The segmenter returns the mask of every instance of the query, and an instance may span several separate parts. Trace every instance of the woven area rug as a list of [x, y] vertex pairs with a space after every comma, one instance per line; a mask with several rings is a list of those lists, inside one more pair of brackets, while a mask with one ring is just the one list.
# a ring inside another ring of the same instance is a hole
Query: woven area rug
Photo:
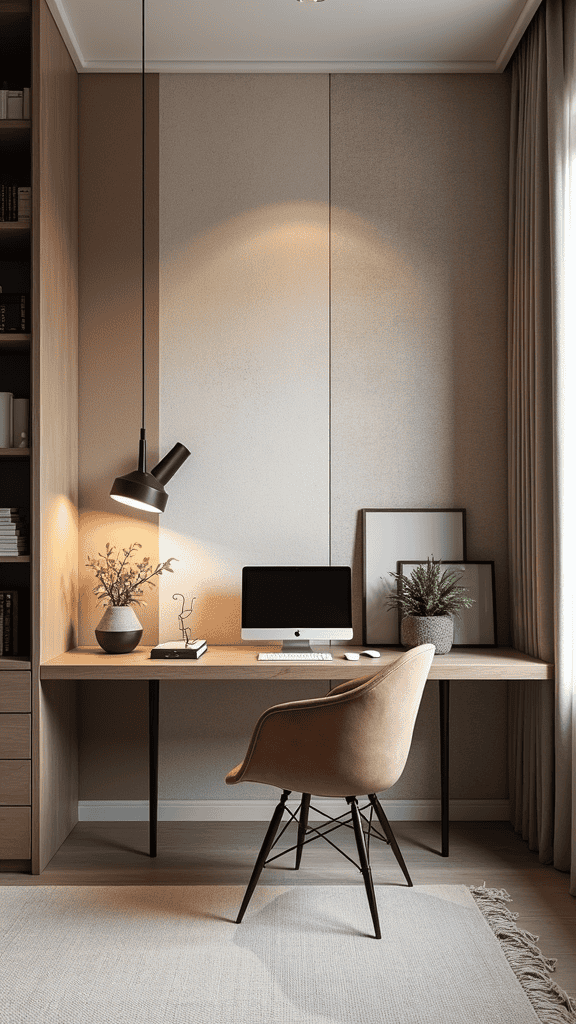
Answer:
[[383, 939], [374, 940], [363, 886], [259, 887], [241, 926], [233, 923], [244, 890], [237, 886], [0, 887], [0, 1024], [280, 1024], [527, 1024], [576, 1022], [575, 1007], [550, 980], [551, 961], [544, 961], [530, 935], [517, 929], [504, 892], [458, 886], [376, 886]]

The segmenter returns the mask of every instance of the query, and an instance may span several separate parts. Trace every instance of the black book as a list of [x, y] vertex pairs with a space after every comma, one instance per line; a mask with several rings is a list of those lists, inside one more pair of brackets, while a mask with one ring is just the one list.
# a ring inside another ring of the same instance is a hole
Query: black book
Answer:
[[1, 645], [2, 643], [1, 651], [4, 656], [13, 656], [18, 653], [17, 632], [17, 624], [18, 596], [16, 591], [5, 591], [1, 594], [3, 606], [2, 626]]
[[205, 640], [196, 640], [187, 645], [182, 641], [174, 641], [160, 644], [150, 650], [150, 659], [168, 659], [197, 660], [204, 654], [207, 649], [207, 644]]
[[26, 294], [22, 293], [6, 293], [0, 292], [0, 333], [23, 333], [28, 331], [28, 298]]

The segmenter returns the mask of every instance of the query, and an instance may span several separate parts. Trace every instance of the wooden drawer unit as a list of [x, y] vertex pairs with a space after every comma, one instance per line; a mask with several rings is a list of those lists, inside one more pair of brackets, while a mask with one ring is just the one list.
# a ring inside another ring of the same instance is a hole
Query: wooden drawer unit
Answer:
[[[0, 713], [31, 712], [31, 673], [26, 671], [0, 671]], [[0, 749], [0, 758], [3, 753]]]
[[0, 756], [4, 759], [25, 759], [31, 757], [31, 714], [0, 714]]
[[29, 805], [31, 801], [31, 760], [0, 760], [0, 805]]
[[9, 807], [0, 805], [0, 859], [11, 860], [29, 860], [31, 856], [31, 807], [15, 806]]

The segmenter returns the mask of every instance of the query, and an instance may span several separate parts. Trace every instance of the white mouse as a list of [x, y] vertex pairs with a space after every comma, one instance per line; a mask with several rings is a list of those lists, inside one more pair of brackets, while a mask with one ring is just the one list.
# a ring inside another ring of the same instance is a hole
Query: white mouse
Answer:
[[361, 652], [363, 654], [373, 658], [379, 658], [381, 653], [375, 650], [365, 650]]
[[354, 661], [359, 660], [360, 655], [358, 653], [352, 652], [348, 652], [344, 654], [344, 656], [347, 660]]

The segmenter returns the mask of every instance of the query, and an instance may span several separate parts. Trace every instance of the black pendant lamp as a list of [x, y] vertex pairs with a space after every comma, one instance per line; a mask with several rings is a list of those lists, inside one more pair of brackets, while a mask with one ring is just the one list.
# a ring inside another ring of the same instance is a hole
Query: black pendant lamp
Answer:
[[142, 424], [140, 432], [138, 467], [134, 472], [116, 478], [110, 492], [110, 497], [121, 503], [147, 511], [164, 512], [168, 497], [163, 485], [170, 480], [191, 453], [183, 444], [177, 443], [163, 459], [148, 473], [146, 469], [145, 394], [145, 205], [145, 136], [146, 118], [145, 95], [145, 0], [142, 0], [142, 178], [141, 192], [142, 196], [142, 308], [141, 312], [142, 362]]

